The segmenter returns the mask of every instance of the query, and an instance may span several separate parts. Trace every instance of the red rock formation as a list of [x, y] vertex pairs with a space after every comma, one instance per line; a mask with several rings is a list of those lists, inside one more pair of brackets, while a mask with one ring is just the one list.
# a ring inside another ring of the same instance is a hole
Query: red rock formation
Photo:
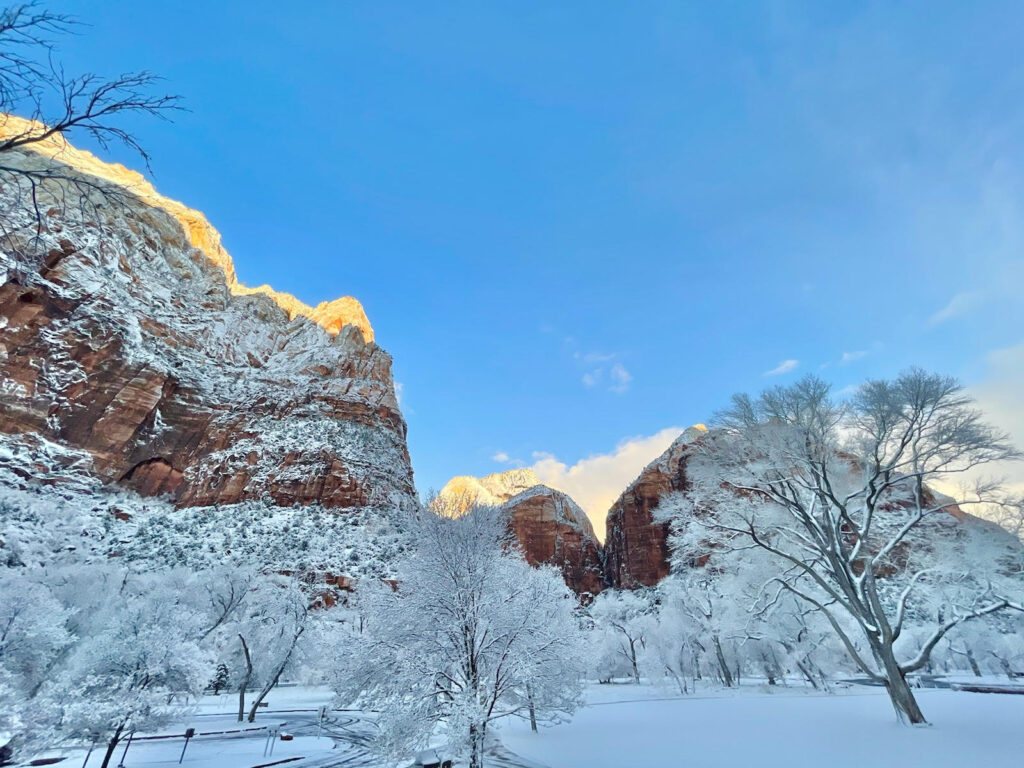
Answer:
[[584, 511], [567, 495], [543, 485], [538, 485], [511, 498], [501, 507], [508, 513], [510, 526], [528, 562], [534, 565], [545, 563], [560, 568], [567, 584], [577, 594], [595, 595], [604, 588], [600, 547], [591, 524]]
[[95, 476], [145, 495], [169, 495], [179, 507], [221, 505], [257, 499], [276, 505], [320, 504], [337, 509], [415, 505], [405, 426], [395, 396], [389, 355], [374, 343], [363, 309], [351, 298], [309, 309], [290, 296], [240, 287], [217, 234], [201, 215], [161, 196], [139, 177], [66, 146], [54, 158], [32, 152], [5, 152], [5, 163], [48, 170], [93, 184], [84, 200], [73, 180], [39, 183], [36, 193], [41, 221], [17, 176], [0, 177], [0, 219], [4, 220], [0, 277], [0, 432], [35, 436], [88, 453]]
[[431, 509], [441, 516], [458, 517], [478, 505], [499, 506], [508, 513], [510, 526], [528, 562], [534, 565], [546, 563], [560, 568], [568, 586], [578, 594], [596, 594], [604, 588], [601, 547], [586, 513], [566, 494], [541, 484], [534, 472], [529, 468], [510, 470], [481, 477], [461, 476], [451, 478], [431, 504]]
[[687, 459], [692, 450], [691, 444], [707, 430], [701, 425], [689, 429], [662, 455], [646, 467], [637, 479], [623, 493], [608, 512], [604, 554], [605, 564], [605, 580], [611, 587], [632, 589], [655, 584], [669, 574], [668, 524], [654, 521], [652, 513], [663, 496], [671, 492], [687, 490], [686, 467]]
[[[666, 494], [690, 490], [686, 467], [707, 430], [702, 424], [687, 430], [657, 459], [649, 465], [608, 511], [607, 536], [604, 549], [604, 577], [607, 584], [615, 588], [633, 589], [655, 585], [669, 574], [669, 524], [655, 521], [654, 512]], [[898, 546], [877, 573], [879, 577], [889, 576], [904, 568], [912, 548], [925, 552], [930, 549], [926, 539], [918, 537], [914, 543], [907, 541]], [[1009, 536], [1000, 526], [964, 512], [951, 498], [942, 510], [958, 521], [969, 523], [973, 530], [986, 530], [1000, 541]], [[898, 489], [893, 498], [879, 507], [883, 510], [908, 506], [913, 502], [908, 498], [901, 498]], [[948, 499], [926, 487], [924, 501], [925, 506], [938, 506]], [[697, 558], [696, 565], [704, 566], [708, 559], [708, 554]]]

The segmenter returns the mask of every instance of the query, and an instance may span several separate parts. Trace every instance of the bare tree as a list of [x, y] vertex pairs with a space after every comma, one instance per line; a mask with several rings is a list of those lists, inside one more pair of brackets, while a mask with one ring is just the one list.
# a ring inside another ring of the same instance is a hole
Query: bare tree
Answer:
[[61, 181], [62, 197], [67, 197], [69, 189], [80, 205], [98, 196], [104, 200], [117, 193], [112, 185], [97, 183], [80, 174], [65, 173], [58, 167], [22, 161], [15, 158], [17, 150], [43, 147], [72, 132], [89, 136], [105, 149], [112, 143], [123, 144], [139, 154], [148, 169], [150, 157], [133, 133], [123, 124], [122, 117], [143, 114], [166, 118], [181, 107], [179, 96], [152, 93], [161, 79], [148, 71], [130, 72], [107, 78], [94, 73], [68, 74], [56, 56], [56, 39], [74, 32], [81, 24], [71, 16], [50, 11], [34, 1], [10, 6], [0, 10], [0, 183], [7, 182], [18, 191], [18, 199], [27, 201], [35, 208], [37, 229], [43, 222], [38, 202], [40, 185], [52, 180]]
[[957, 523], [968, 507], [999, 504], [998, 483], [978, 482], [958, 500], [935, 493], [929, 486], [952, 486], [957, 478], [989, 463], [1020, 458], [1007, 436], [987, 424], [955, 380], [914, 369], [891, 381], [867, 381], [848, 404], [834, 402], [825, 383], [811, 376], [791, 387], [768, 390], [755, 400], [740, 394], [720, 417], [689, 468], [694, 489], [669, 513], [676, 530], [691, 528], [690, 540], [714, 552], [757, 550], [772, 554], [777, 567], [765, 590], [769, 600], [790, 593], [825, 617], [851, 658], [870, 679], [885, 685], [900, 721], [926, 722], [905, 676], [925, 667], [935, 646], [956, 626], [1008, 609], [1022, 610], [1019, 573], [1013, 564], [1019, 557], [1019, 543], [1012, 535], [979, 520], [970, 525]]
[[0, 141], [0, 153], [39, 142], [75, 130], [88, 134], [104, 147], [112, 141], [122, 143], [139, 153], [148, 164], [149, 156], [131, 132], [117, 124], [118, 116], [130, 113], [167, 117], [169, 111], [180, 109], [180, 98], [171, 94], [153, 95], [149, 92], [161, 79], [148, 71], [124, 73], [109, 79], [90, 73], [69, 76], [55, 57], [56, 37], [73, 31], [80, 24], [74, 18], [42, 9], [36, 1], [7, 7], [0, 11], [0, 112], [22, 115], [36, 123], [4, 136]]
[[609, 590], [598, 595], [588, 609], [589, 615], [597, 624], [610, 630], [615, 638], [613, 645], [617, 656], [626, 664], [635, 683], [639, 684], [641, 679], [639, 663], [639, 654], [644, 645], [645, 623], [643, 618], [652, 612], [649, 600], [644, 596], [632, 591], [619, 591]]

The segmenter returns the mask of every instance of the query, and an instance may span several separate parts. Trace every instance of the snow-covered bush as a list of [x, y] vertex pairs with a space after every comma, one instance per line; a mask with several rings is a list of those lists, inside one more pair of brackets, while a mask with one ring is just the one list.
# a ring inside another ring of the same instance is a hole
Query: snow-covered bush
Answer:
[[380, 749], [394, 757], [407, 756], [409, 750], [425, 746], [441, 725], [452, 747], [468, 755], [471, 767], [479, 768], [488, 727], [497, 719], [516, 715], [550, 722], [575, 709], [580, 696], [583, 654], [575, 598], [554, 568], [531, 568], [507, 541], [506, 524], [495, 509], [482, 508], [454, 521], [427, 514], [414, 527], [415, 550], [398, 565], [399, 584], [365, 583], [354, 601], [362, 619], [349, 625], [351, 636], [338, 642], [337, 671], [334, 685], [340, 705], [358, 704], [379, 711]]

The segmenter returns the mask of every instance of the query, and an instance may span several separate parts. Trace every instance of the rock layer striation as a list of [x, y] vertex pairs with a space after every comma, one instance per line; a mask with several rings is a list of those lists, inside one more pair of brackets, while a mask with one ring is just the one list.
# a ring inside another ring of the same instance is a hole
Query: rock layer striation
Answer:
[[[315, 504], [334, 509], [407, 508], [416, 503], [403, 418], [397, 405], [389, 355], [373, 342], [373, 332], [360, 304], [350, 297], [311, 308], [283, 293], [240, 286], [219, 235], [200, 213], [161, 196], [139, 174], [105, 163], [58, 140], [35, 145], [38, 151], [5, 152], [5, 164], [37, 175], [5, 173], [0, 179], [0, 279], [0, 432], [36, 438], [84, 452], [95, 477], [146, 496], [167, 496], [177, 507], [206, 507], [258, 500], [279, 506]], [[5, 132], [18, 128], [12, 117], [0, 125]]]
[[509, 526], [527, 561], [534, 565], [550, 564], [561, 570], [568, 586], [579, 594], [597, 594], [604, 586], [601, 548], [587, 514], [567, 495], [542, 484], [531, 469], [515, 469], [482, 477], [460, 476], [451, 479], [431, 502], [431, 509], [442, 516], [457, 517], [477, 506], [500, 506], [508, 515]]

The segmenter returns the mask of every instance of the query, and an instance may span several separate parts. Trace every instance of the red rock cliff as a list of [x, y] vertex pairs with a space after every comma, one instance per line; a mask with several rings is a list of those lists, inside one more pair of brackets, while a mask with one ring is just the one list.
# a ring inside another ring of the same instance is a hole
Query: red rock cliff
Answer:
[[316, 504], [334, 508], [403, 507], [416, 504], [404, 424], [396, 399], [389, 355], [372, 341], [372, 331], [359, 303], [349, 298], [311, 308], [288, 295], [240, 286], [218, 235], [202, 215], [160, 195], [138, 175], [56, 141], [29, 152], [5, 152], [5, 163], [59, 177], [36, 183], [34, 203], [29, 182], [13, 173], [0, 176], [0, 279], [0, 432], [37, 437], [88, 453], [95, 476], [145, 495], [168, 495], [178, 507], [221, 505], [255, 499], [281, 506]]
[[652, 511], [666, 494], [687, 489], [686, 463], [692, 449], [691, 444], [707, 431], [701, 424], [687, 430], [657, 459], [646, 467], [640, 475], [623, 493], [608, 511], [604, 556], [605, 562], [605, 581], [612, 587], [632, 589], [655, 584], [669, 574], [668, 524], [653, 521]]
[[604, 587], [602, 569], [601, 550], [591, 524], [584, 511], [566, 494], [542, 485], [538, 485], [509, 499], [502, 507], [508, 514], [511, 528], [528, 562], [534, 565], [545, 563], [560, 568], [568, 586], [578, 594], [597, 595]]
[[534, 565], [544, 563], [554, 565], [561, 570], [568, 586], [578, 594], [596, 594], [604, 588], [601, 548], [587, 515], [567, 494], [542, 485], [532, 469], [514, 469], [481, 477], [459, 476], [451, 479], [431, 503], [432, 511], [443, 516], [458, 517], [476, 505], [499, 506], [508, 513], [509, 524], [528, 562]]

